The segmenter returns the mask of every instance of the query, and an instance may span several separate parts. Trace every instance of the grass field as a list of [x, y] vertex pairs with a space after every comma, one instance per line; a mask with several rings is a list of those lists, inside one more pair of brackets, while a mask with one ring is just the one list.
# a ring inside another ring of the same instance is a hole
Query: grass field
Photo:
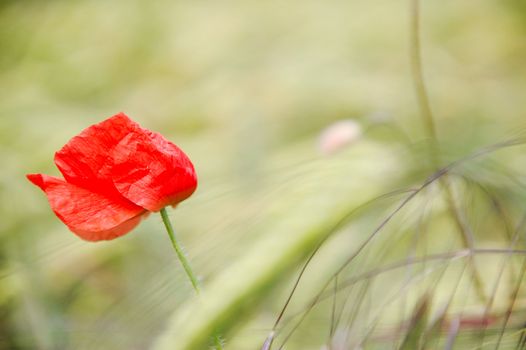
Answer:
[[[0, 1], [0, 333], [0, 349], [206, 349], [213, 334], [221, 334], [226, 350], [260, 349], [273, 333], [272, 349], [526, 349], [525, 323], [526, 211], [526, 9], [523, 0], [423, 1], [418, 15], [414, 10], [415, 1], [274, 0], [262, 1], [30, 0]], [[24, 178], [27, 173], [59, 174], [53, 163], [53, 154], [83, 129], [121, 111], [179, 145], [193, 161], [200, 181], [197, 193], [168, 214], [203, 285], [203, 294], [197, 298], [171, 247], [160, 216], [154, 212], [131, 233], [114, 241], [91, 243], [76, 238], [53, 214], [44, 195]], [[357, 131], [335, 152], [324, 152], [319, 139], [331, 124], [352, 119]]]

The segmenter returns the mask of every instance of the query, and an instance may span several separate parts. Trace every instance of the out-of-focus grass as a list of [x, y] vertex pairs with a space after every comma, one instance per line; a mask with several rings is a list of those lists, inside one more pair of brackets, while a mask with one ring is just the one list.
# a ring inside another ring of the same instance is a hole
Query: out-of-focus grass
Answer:
[[[362, 141], [396, 153], [397, 166], [389, 172], [380, 172], [363, 186], [375, 193], [420, 185], [432, 170], [411, 84], [409, 61], [408, 4], [390, 1], [182, 1], [56, 1], [0, 1], [0, 210], [0, 348], [77, 349], [140, 349], [149, 347], [165, 329], [169, 316], [193, 298], [191, 289], [171, 250], [159, 218], [153, 215], [127, 237], [96, 245], [77, 240], [52, 214], [43, 195], [23, 178], [28, 171], [58, 174], [52, 163], [52, 154], [81, 129], [122, 109], [146, 127], [160, 131], [183, 148], [194, 161], [200, 178], [199, 192], [173, 212], [175, 226], [205, 286], [251, 251], [257, 251], [255, 243], [273, 234], [268, 230], [285, 223], [289, 213], [285, 210], [276, 215], [277, 208], [295, 207], [310, 197], [286, 188], [320, 188], [331, 175], [347, 176], [318, 154], [316, 142], [320, 131], [333, 121], [345, 118], [358, 119], [366, 131]], [[524, 127], [524, 92], [526, 88], [526, 17], [520, 0], [476, 2], [430, 1], [423, 3], [422, 36], [425, 73], [438, 127], [444, 164], [492, 143], [516, 136]], [[524, 157], [520, 150], [506, 150], [462, 165], [455, 171], [489, 190], [504, 206], [505, 214], [499, 216], [485, 193], [472, 184], [455, 180], [455, 193], [475, 232], [477, 247], [509, 247], [501, 217], [506, 216], [515, 227], [524, 209]], [[436, 187], [410, 205], [343, 275], [347, 278], [407, 257], [461, 247]], [[396, 329], [401, 319], [413, 315], [412, 307], [439, 277], [439, 272], [398, 291], [413, 274], [422, 273], [423, 266], [388, 273], [350, 289], [349, 299], [364, 301], [360, 309], [344, 309], [345, 325], [354, 325], [351, 334], [358, 340], [377, 321], [367, 348], [403, 341], [403, 332]], [[291, 306], [290, 314], [298, 313], [337, 267], [397, 203], [394, 199], [374, 205], [355, 222], [361, 229], [334, 238], [313, 262]], [[226, 335], [228, 349], [254, 348], [263, 343], [289, 291], [295, 275], [282, 272], [244, 315], [246, 322]], [[329, 300], [317, 307], [287, 345], [288, 349], [318, 348], [325, 343], [331, 306]], [[451, 315], [481, 313], [485, 306], [476, 300], [467, 275], [452, 302]], [[462, 264], [452, 261], [431, 297], [431, 315], [451, 296]], [[503, 314], [522, 261], [514, 256], [508, 264], [491, 313]], [[491, 293], [503, 255], [475, 259]], [[388, 290], [407, 299], [384, 307]], [[478, 340], [461, 331], [458, 340], [476, 346]], [[352, 165], [353, 151], [336, 156]], [[514, 314], [511, 324], [521, 324], [521, 314]], [[294, 321], [285, 320], [283, 336]], [[322, 214], [305, 210], [305, 218]], [[488, 345], [494, 340], [492, 331], [488, 331]], [[379, 160], [371, 152], [371, 165]], [[360, 318], [351, 324], [351, 314]]]

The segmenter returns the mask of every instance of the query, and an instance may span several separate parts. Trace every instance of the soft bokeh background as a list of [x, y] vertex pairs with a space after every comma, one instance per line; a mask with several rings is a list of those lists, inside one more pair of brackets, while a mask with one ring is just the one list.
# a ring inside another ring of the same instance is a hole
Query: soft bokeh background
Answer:
[[[54, 152], [82, 129], [122, 110], [145, 127], [162, 133], [186, 151], [195, 164], [201, 184], [196, 194], [170, 214], [180, 237], [205, 286], [257, 246], [281, 219], [285, 224], [292, 214], [323, 221], [322, 212], [297, 212], [303, 203], [317, 200], [306, 188], [322, 192], [352, 183], [367, 192], [349, 200], [357, 206], [381, 193], [417, 186], [432, 173], [425, 136], [413, 90], [409, 54], [409, 4], [404, 1], [329, 0], [207, 1], [128, 0], [94, 1], [0, 1], [0, 261], [0, 349], [147, 349], [166, 331], [169, 317], [194, 296], [174, 255], [158, 215], [152, 215], [130, 234], [112, 242], [93, 244], [80, 241], [53, 215], [42, 193], [25, 179], [26, 172], [58, 173], [52, 161]], [[522, 0], [489, 1], [426, 1], [422, 10], [423, 63], [441, 142], [443, 163], [454, 160], [492, 143], [516, 137], [524, 128], [526, 119], [526, 8]], [[500, 248], [510, 245], [501, 223], [503, 216], [515, 227], [523, 212], [525, 157], [519, 148], [495, 154], [488, 160], [464, 164], [456, 191], [476, 234], [477, 246]], [[423, 252], [461, 249], [442, 202], [431, 200], [439, 189], [435, 188], [405, 211], [349, 272], [347, 277]], [[415, 271], [408, 269], [382, 279], [365, 281], [359, 289], [341, 294], [340, 302], [348, 296], [364, 308], [346, 312], [352, 316], [339, 323], [370, 347], [403, 344], [404, 331], [397, 328], [402, 319], [410, 319], [414, 305], [434, 282], [425, 279], [409, 289], [415, 294], [392, 310], [383, 306], [386, 289], [405, 296], [393, 286]], [[329, 242], [317, 258], [295, 298], [289, 316], [297, 314], [352, 251], [394, 207], [401, 196], [373, 204], [352, 223], [353, 227]], [[270, 331], [295, 277], [294, 268], [276, 272], [275, 280], [238, 314], [240, 322], [229, 321], [226, 349], [258, 349]], [[494, 277], [501, 274], [498, 255], [479, 262], [488, 295], [499, 284], [491, 314], [501, 315], [506, 310], [523, 260], [506, 260], [506, 278], [497, 282]], [[287, 344], [287, 349], [318, 349], [328, 342], [331, 304], [322, 304]], [[322, 155], [317, 140], [330, 123], [349, 118], [360, 124], [364, 134], [337, 155]], [[465, 313], [480, 318], [485, 305], [476, 298], [467, 278], [457, 298], [463, 301], [451, 314]], [[476, 182], [496, 196], [506, 215], [495, 214], [495, 205], [469, 182]], [[443, 276], [445, 286], [455, 285], [460, 268], [453, 264]], [[428, 233], [428, 243], [412, 245], [417, 227]], [[437, 287], [434, 299], [447, 300], [451, 289]], [[509, 344], [515, 344], [520, 327], [510, 329]], [[310, 251], [291, 257], [291, 266], [300, 267], [299, 260]], [[358, 325], [375, 324], [371, 333]], [[242, 286], [244, 276], [230, 276]], [[519, 315], [512, 325], [524, 323]], [[467, 330], [467, 342], [475, 341]]]

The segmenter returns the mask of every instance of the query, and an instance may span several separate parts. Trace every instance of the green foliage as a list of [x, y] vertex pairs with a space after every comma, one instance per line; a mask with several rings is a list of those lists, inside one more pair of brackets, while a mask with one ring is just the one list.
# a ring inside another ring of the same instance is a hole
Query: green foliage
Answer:
[[[280, 194], [284, 197], [272, 210], [270, 214], [275, 220], [266, 227], [267, 233], [258, 240], [254, 240], [252, 247], [211, 281], [203, 294], [174, 315], [171, 323], [156, 348], [161, 349], [194, 349], [205, 348], [213, 333], [228, 334], [235, 327], [240, 325], [252, 314], [258, 310], [258, 306], [285, 273], [289, 271], [334, 232], [344, 227], [350, 219], [350, 214], [364, 202], [381, 193], [382, 183], [386, 178], [377, 175], [392, 172], [397, 163], [392, 155], [373, 145], [361, 145], [345, 156], [332, 159], [319, 161], [317, 167], [304, 177], [302, 182], [292, 184]], [[292, 202], [286, 198], [296, 198]], [[369, 158], [372, 153], [375, 157]], [[324, 181], [318, 181], [322, 177]]]
[[[495, 348], [502, 330], [501, 348], [516, 346], [523, 320], [522, 254], [502, 251], [525, 247], [520, 224], [526, 199], [524, 149], [511, 147], [459, 163], [450, 173], [454, 201], [474, 234], [476, 248], [500, 249], [500, 253], [466, 255], [442, 190], [433, 183], [412, 199], [338, 275], [339, 290], [319, 290], [328, 282], [333, 286], [335, 272], [400, 204], [407, 192], [388, 195], [354, 214], [334, 233], [333, 228], [348, 213], [381, 193], [418, 188], [435, 171], [411, 83], [409, 51], [409, 9], [406, 3], [384, 0], [199, 1], [131, 0], [28, 1], [0, 1], [0, 238], [0, 349], [83, 349], [204, 348], [213, 333], [221, 332], [227, 350], [261, 348], [289, 294], [299, 267], [321, 240], [329, 237], [310, 264], [276, 332], [273, 349], [278, 349], [289, 333], [286, 349], [315, 349], [335, 345], [380, 349], [390, 346], [444, 348], [450, 339], [455, 348]], [[197, 193], [171, 213], [176, 230], [206, 290], [198, 300], [175, 257], [158, 215], [152, 215], [132, 233], [111, 243], [91, 244], [78, 240], [52, 214], [44, 197], [23, 176], [30, 172], [58, 173], [52, 163], [53, 153], [81, 129], [121, 110], [148, 128], [160, 131], [183, 148], [195, 162], [200, 182]], [[439, 138], [439, 161], [443, 166], [494, 143], [524, 135], [524, 94], [526, 83], [523, 0], [475, 2], [422, 1], [421, 32], [423, 67]], [[319, 134], [333, 121], [350, 118], [359, 122], [365, 133], [340, 153], [324, 156], [318, 149]], [[480, 302], [473, 289], [470, 263], [480, 271], [489, 302]], [[426, 295], [425, 318], [415, 310]], [[295, 332], [291, 331], [305, 312], [307, 316]], [[409, 332], [400, 326], [415, 321]], [[502, 319], [512, 304], [508, 322]], [[457, 334], [451, 324], [460, 321]]]

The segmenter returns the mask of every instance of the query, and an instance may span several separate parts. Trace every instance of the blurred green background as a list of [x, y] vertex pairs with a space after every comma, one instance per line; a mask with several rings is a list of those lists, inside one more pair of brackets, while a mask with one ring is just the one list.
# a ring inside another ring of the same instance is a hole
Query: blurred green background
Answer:
[[[294, 226], [297, 221], [323, 228], [327, 217], [315, 205], [323, 202], [329, 213], [341, 210], [343, 202], [355, 207], [380, 194], [419, 186], [433, 172], [413, 87], [410, 62], [409, 2], [378, 0], [198, 1], [95, 0], [61, 1], [0, 0], [0, 245], [0, 349], [148, 349], [161, 337], [172, 334], [176, 342], [180, 328], [169, 328], [171, 318], [195, 297], [171, 248], [159, 216], [154, 213], [133, 232], [115, 241], [93, 244], [78, 240], [52, 213], [43, 194], [25, 179], [25, 174], [36, 172], [58, 175], [52, 154], [84, 128], [122, 110], [146, 128], [160, 132], [184, 149], [196, 166], [200, 183], [196, 194], [171, 213], [177, 231], [205, 285], [213, 285], [216, 300], [222, 300], [220, 281], [231, 280], [230, 298], [248, 281], [249, 275], [224, 275], [232, 267], [249, 265], [251, 255], [259, 268], [277, 261], [272, 254], [258, 256], [258, 243], [279, 233], [300, 240], [308, 236]], [[425, 74], [440, 140], [443, 165], [493, 143], [516, 137], [524, 128], [526, 117], [526, 8], [523, 0], [425, 1], [422, 10], [422, 49]], [[463, 164], [453, 183], [460, 207], [475, 231], [477, 247], [504, 248], [513, 241], [504, 229], [518, 225], [524, 206], [525, 158], [519, 147]], [[405, 331], [396, 326], [413, 315], [413, 307], [436, 280], [427, 277], [399, 293], [394, 286], [419, 271], [408, 268], [342, 293], [336, 304], [347, 298], [364, 307], [341, 312], [359, 319], [340, 321], [341, 328], [366, 348], [396, 348], [403, 345]], [[401, 214], [345, 273], [348, 278], [409, 256], [462, 248], [438, 193], [441, 189], [433, 187]], [[259, 349], [269, 333], [293, 283], [299, 263], [314, 247], [315, 238], [288, 255], [285, 265], [243, 299], [244, 304], [220, 326], [228, 349]], [[311, 265], [289, 311], [291, 317], [301, 311], [326, 280], [404, 197], [400, 195], [368, 205], [343, 233], [330, 240]], [[500, 254], [475, 262], [482, 273], [488, 296], [499, 286], [488, 313], [502, 315], [507, 308], [522, 265], [520, 256], [505, 261], [506, 278], [498, 281]], [[441, 277], [445, 287], [434, 289], [432, 313], [451, 296], [460, 303], [448, 312], [482, 315], [488, 303], [476, 299], [468, 272], [458, 295], [446, 287], [454, 285], [462, 268], [452, 263]], [[319, 349], [330, 344], [331, 302], [320, 305], [287, 343], [287, 349]], [[319, 135], [333, 122], [350, 118], [361, 126], [361, 136], [335, 155], [324, 155], [319, 148]], [[386, 288], [406, 297], [392, 309], [383, 306]], [[510, 329], [509, 344], [515, 345], [521, 327]], [[465, 342], [479, 344], [468, 330]], [[417, 231], [428, 237], [414, 244]], [[495, 202], [501, 203], [505, 215], [495, 210]], [[375, 324], [370, 334], [364, 325]], [[482, 189], [496, 197], [492, 202]], [[489, 348], [496, 347], [488, 335]]]

